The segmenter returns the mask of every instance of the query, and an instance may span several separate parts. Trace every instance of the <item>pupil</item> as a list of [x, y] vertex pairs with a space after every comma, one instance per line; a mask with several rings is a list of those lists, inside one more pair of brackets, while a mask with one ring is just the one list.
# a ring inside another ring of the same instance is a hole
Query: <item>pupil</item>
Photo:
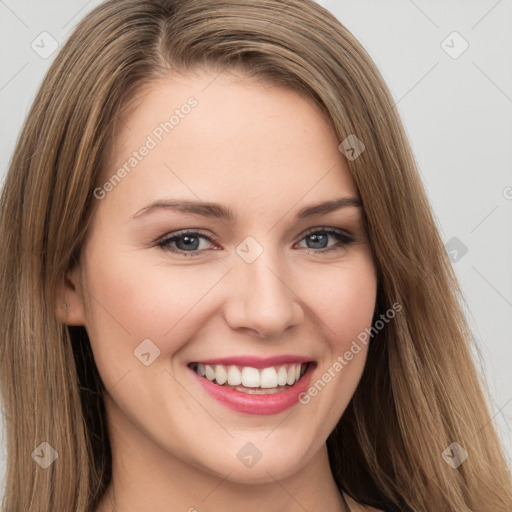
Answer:
[[[199, 239], [200, 238], [192, 236], [184, 235], [175, 241], [179, 249], [186, 250], [191, 248], [193, 249], [197, 249], [199, 240]], [[184, 247], [179, 247], [180, 243], [183, 240], [185, 243]]]
[[[314, 234], [309, 236], [311, 241], [312, 239], [313, 243], [321, 243], [321, 247], [316, 246], [312, 248], [324, 248], [326, 247], [325, 243], [327, 240], [327, 238], [325, 234], [323, 235]], [[323, 244], [320, 242], [324, 242]]]

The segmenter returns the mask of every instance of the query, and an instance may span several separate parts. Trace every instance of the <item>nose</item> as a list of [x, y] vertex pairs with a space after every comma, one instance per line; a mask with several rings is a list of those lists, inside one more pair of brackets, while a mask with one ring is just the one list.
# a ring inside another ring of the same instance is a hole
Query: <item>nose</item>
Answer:
[[272, 254], [270, 250], [265, 249], [261, 255], [254, 261], [250, 263], [237, 256], [235, 260], [235, 267], [230, 274], [230, 281], [228, 285], [229, 297], [225, 304], [225, 319], [232, 329], [263, 337], [269, 337], [278, 335], [290, 327], [299, 325], [302, 321], [304, 315], [301, 300], [294, 291], [294, 284], [290, 273], [276, 255]]

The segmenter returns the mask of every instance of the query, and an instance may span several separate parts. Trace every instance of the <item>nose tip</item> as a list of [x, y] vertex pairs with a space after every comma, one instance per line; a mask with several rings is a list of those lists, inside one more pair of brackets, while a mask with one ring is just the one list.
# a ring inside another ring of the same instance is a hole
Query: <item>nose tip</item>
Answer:
[[300, 324], [303, 318], [303, 311], [297, 296], [293, 293], [293, 284], [288, 274], [282, 271], [280, 275], [269, 266], [262, 256], [250, 264], [243, 262], [231, 278], [233, 285], [232, 292], [226, 304], [225, 319], [231, 328], [257, 336], [262, 339], [277, 335], [287, 329]]
[[[272, 315], [261, 314], [261, 310], [248, 305], [240, 304], [236, 311], [232, 308], [226, 313], [225, 317], [228, 324], [231, 328], [240, 332], [262, 339], [266, 339], [274, 337], [292, 327], [300, 324], [299, 318], [301, 315], [297, 307], [274, 309]], [[252, 308], [248, 311], [247, 307]]]

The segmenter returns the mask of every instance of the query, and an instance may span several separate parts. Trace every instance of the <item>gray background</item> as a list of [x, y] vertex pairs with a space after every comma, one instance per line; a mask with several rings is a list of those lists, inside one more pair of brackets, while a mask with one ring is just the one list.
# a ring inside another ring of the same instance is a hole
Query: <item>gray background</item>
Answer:
[[[326, 0], [319, 2], [333, 12], [355, 35], [374, 59], [391, 90], [411, 141], [441, 232], [466, 298], [468, 319], [479, 343], [482, 359], [477, 360], [490, 388], [494, 421], [504, 442], [508, 457], [512, 462], [512, 346], [510, 335], [512, 328], [512, 115], [512, 0], [445, 1], [437, 0]], [[22, 123], [44, 74], [55, 54], [41, 56], [30, 46], [38, 44], [40, 53], [51, 49], [51, 38], [40, 33], [47, 32], [60, 44], [65, 41], [76, 24], [99, 0], [37, 1], [0, 0], [0, 109], [2, 116], [0, 131], [0, 171], [3, 180]], [[4, 475], [5, 453], [3, 438], [0, 453], [0, 479]], [[462, 54], [465, 40], [469, 46]]]

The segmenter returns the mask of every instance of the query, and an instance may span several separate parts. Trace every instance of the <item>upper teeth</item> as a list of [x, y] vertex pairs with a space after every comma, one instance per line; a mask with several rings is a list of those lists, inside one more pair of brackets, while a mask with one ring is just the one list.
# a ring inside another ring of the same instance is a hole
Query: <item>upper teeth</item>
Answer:
[[205, 365], [199, 362], [195, 369], [197, 373], [211, 381], [215, 380], [217, 384], [222, 385], [226, 383], [232, 386], [237, 386], [242, 385], [246, 387], [257, 388], [274, 388], [278, 386], [291, 385], [295, 384], [300, 378], [306, 366], [299, 363], [283, 365], [259, 369], [252, 367], [245, 367], [217, 365]]

